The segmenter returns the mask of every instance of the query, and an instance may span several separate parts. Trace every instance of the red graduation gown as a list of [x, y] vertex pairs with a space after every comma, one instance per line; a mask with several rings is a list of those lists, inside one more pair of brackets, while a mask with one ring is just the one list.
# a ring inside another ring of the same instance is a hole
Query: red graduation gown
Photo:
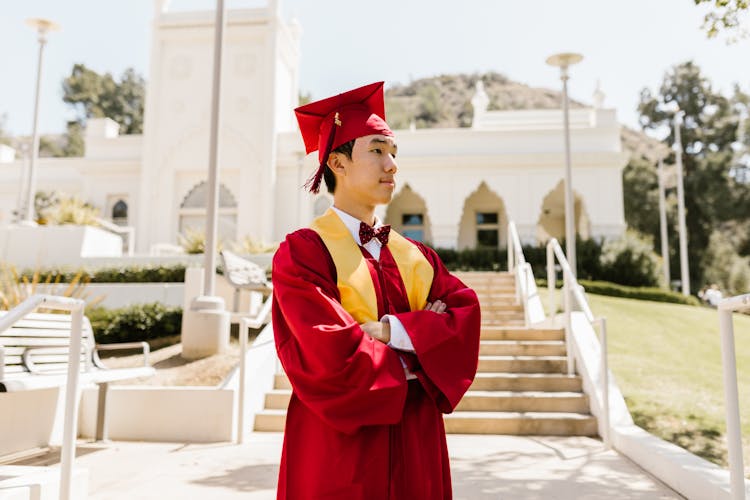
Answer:
[[[365, 254], [377, 296], [379, 317], [386, 313], [397, 315], [411, 338], [416, 355], [400, 353], [369, 337], [341, 304], [334, 262], [321, 237], [312, 229], [301, 229], [287, 236], [273, 259], [273, 324], [278, 355], [293, 388], [287, 416], [277, 499], [298, 499], [383, 500], [448, 499], [452, 497], [450, 473], [442, 414], [451, 412], [471, 384], [477, 368], [481, 310], [475, 293], [447, 271], [433, 250], [414, 242], [435, 270], [428, 301], [441, 300], [447, 304], [446, 314], [411, 310], [399, 271], [387, 245], [382, 248], [379, 262]], [[407, 381], [399, 358], [403, 357], [419, 380]]]

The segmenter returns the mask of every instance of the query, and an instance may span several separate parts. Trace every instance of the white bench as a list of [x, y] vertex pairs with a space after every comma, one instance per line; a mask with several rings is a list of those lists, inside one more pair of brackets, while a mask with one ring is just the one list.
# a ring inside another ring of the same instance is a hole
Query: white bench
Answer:
[[[66, 381], [71, 330], [71, 316], [66, 314], [29, 313], [0, 334], [0, 392], [11, 392], [65, 386]], [[122, 343], [116, 344], [96, 344], [90, 322], [84, 317], [82, 328], [82, 345], [80, 383], [96, 383], [99, 388], [96, 440], [107, 440], [106, 413], [106, 401], [109, 383], [113, 381], [151, 376], [155, 371], [148, 363], [149, 345], [145, 342]], [[134, 368], [108, 369], [99, 358], [99, 351], [131, 349], [141, 349], [144, 355], [144, 366]], [[0, 318], [8, 313], [2, 310]]]

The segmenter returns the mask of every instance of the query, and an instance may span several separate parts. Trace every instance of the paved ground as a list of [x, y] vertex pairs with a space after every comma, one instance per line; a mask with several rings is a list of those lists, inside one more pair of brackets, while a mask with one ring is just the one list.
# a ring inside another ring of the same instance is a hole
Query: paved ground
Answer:
[[[605, 449], [600, 441], [584, 438], [449, 435], [448, 440], [454, 480], [454, 495], [457, 500], [554, 499], [677, 499], [682, 498], [620, 455]], [[274, 499], [282, 436], [278, 433], [258, 433], [250, 435], [244, 445], [223, 444], [195, 445], [119, 442], [103, 446], [79, 443], [77, 464], [88, 468], [91, 476], [89, 498], [93, 500], [174, 499]]]

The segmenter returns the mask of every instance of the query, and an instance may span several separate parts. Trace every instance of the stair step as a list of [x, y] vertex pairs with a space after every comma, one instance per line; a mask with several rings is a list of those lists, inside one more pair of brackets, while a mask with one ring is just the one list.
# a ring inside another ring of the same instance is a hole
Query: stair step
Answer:
[[255, 414], [254, 426], [254, 430], [260, 432], [283, 432], [285, 428], [286, 410], [273, 410], [265, 409]]
[[501, 412], [480, 412], [458, 411], [444, 417], [446, 432], [454, 434], [502, 434], [525, 435], [549, 435], [570, 436], [574, 435], [593, 436], [597, 434], [596, 418], [591, 415], [579, 413]]
[[274, 390], [267, 392], [265, 396], [265, 402], [264, 409], [287, 410], [292, 393], [291, 389], [274, 389]]
[[564, 341], [537, 341], [503, 340], [482, 340], [480, 343], [480, 355], [511, 356], [565, 356], [566, 352], [566, 347]]
[[559, 329], [521, 328], [511, 328], [500, 326], [483, 325], [481, 329], [481, 340], [564, 340], [564, 329]]
[[566, 371], [567, 367], [566, 358], [562, 356], [479, 356], [478, 372], [501, 372], [524, 373], [562, 373]]
[[286, 374], [282, 373], [280, 374], [276, 374], [274, 380], [274, 389], [286, 389], [291, 390], [292, 388], [291, 383], [290, 383]]
[[481, 323], [482, 327], [525, 327], [525, 321], [522, 319], [494, 319], [482, 319]]
[[464, 396], [457, 406], [456, 411], [520, 412], [560, 412], [587, 413], [589, 409], [587, 396], [583, 393], [571, 392], [512, 391], [478, 391], [470, 390]]
[[504, 312], [508, 311], [515, 312], [519, 312], [523, 313], [523, 305], [514, 303], [502, 304], [497, 302], [490, 304], [484, 304], [480, 299], [479, 304], [482, 309], [482, 314], [492, 312]]
[[562, 392], [582, 392], [582, 381], [580, 376], [560, 373], [508, 373], [484, 372], [477, 374], [469, 390], [492, 391], [539, 391]]

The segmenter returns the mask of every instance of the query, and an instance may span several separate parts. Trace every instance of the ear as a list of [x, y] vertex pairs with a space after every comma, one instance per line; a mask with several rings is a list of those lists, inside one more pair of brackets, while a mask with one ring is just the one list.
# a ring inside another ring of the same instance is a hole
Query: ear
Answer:
[[345, 175], [345, 166], [342, 160], [340, 153], [334, 153], [336, 152], [330, 154], [328, 160], [327, 164], [328, 166], [334, 174]]

